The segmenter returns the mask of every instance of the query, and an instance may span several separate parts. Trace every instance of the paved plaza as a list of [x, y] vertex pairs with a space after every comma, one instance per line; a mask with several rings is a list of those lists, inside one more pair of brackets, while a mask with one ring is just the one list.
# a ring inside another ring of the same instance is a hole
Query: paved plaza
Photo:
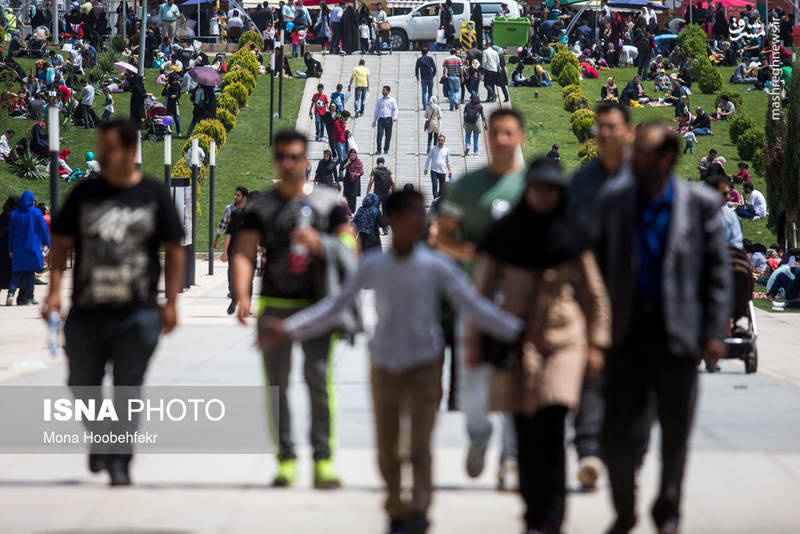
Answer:
[[[340, 346], [334, 364], [339, 402], [339, 448], [335, 458], [344, 480], [344, 488], [336, 491], [311, 490], [311, 464], [308, 443], [308, 399], [302, 379], [301, 354], [295, 354], [290, 400], [296, 417], [295, 436], [301, 445], [299, 487], [280, 491], [269, 486], [277, 462], [272, 455], [139, 455], [132, 465], [133, 488], [108, 489], [105, 475], [90, 475], [83, 454], [0, 455], [0, 533], [87, 534], [323, 533], [376, 534], [384, 528], [381, 485], [375, 461], [367, 372], [366, 336], [360, 336], [354, 347]], [[800, 314], [775, 315], [759, 311], [761, 368], [756, 375], [745, 375], [741, 362], [723, 361], [721, 374], [701, 374], [701, 394], [685, 488], [684, 531], [691, 534], [752, 533], [795, 534], [800, 523], [796, 497], [800, 479], [800, 365], [797, 360], [796, 334], [800, 329]], [[259, 356], [253, 345], [253, 328], [243, 328], [227, 315], [225, 265], [217, 261], [215, 277], [204, 276], [206, 262], [198, 262], [198, 285], [180, 297], [181, 326], [171, 335], [162, 338], [146, 380], [151, 385], [260, 385], [262, 374]], [[521, 500], [517, 495], [494, 491], [495, 464], [490, 462], [480, 480], [468, 480], [463, 467], [466, 442], [463, 415], [441, 410], [435, 437], [435, 479], [437, 490], [432, 511], [433, 533], [521, 533]], [[64, 355], [52, 360], [46, 349], [45, 326], [35, 307], [0, 307], [0, 385], [61, 385], [66, 380]], [[576, 461], [570, 452], [570, 490], [565, 534], [597, 534], [612, 520], [608, 488], [604, 479], [598, 492], [581, 494], [574, 479]], [[644, 518], [657, 484], [658, 454], [650, 453], [641, 476], [641, 513]], [[369, 328], [375, 322], [369, 292], [364, 303]], [[636, 534], [653, 532], [647, 519], [635, 530]], [[495, 442], [488, 457], [496, 460], [498, 452]]]

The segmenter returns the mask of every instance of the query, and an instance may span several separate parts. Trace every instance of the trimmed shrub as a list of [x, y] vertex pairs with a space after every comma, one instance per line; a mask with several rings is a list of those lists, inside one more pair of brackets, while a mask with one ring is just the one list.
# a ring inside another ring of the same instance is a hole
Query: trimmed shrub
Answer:
[[263, 50], [264, 46], [264, 41], [260, 33], [253, 31], [249, 30], [242, 33], [238, 41], [238, 48], [240, 49], [246, 46], [250, 42], [255, 43], [259, 50]]
[[751, 128], [741, 133], [738, 139], [737, 146], [738, 154], [740, 159], [749, 161], [752, 160], [755, 155], [756, 151], [762, 148], [764, 144], [765, 138], [764, 132], [753, 128]]
[[246, 106], [248, 98], [248, 92], [244, 85], [238, 82], [236, 82], [226, 86], [223, 90], [223, 94], [228, 95], [235, 99], [237, 103], [240, 107]]
[[230, 95], [226, 93], [221, 93], [217, 95], [217, 107], [224, 109], [228, 111], [235, 116], [239, 114], [240, 107], [237, 100]]
[[676, 40], [676, 44], [680, 46], [681, 51], [688, 57], [688, 52], [695, 52], [697, 59], [702, 61], [703, 57], [707, 59], [707, 53], [706, 40], [707, 36], [704, 30], [697, 24], [689, 24], [680, 32]]
[[118, 53], [123, 52], [127, 46], [126, 40], [122, 38], [123, 37], [119, 35], [111, 39], [110, 43], [112, 49]]
[[752, 159], [752, 169], [755, 174], [759, 176], [764, 176], [766, 167], [764, 153], [762, 148], [758, 148], [755, 152]]
[[579, 84], [571, 84], [562, 88], [562, 99], [566, 97], [567, 94], [574, 93], [578, 93], [583, 94], [582, 89]]
[[574, 66], [576, 70], [579, 68], [579, 63], [576, 57], [570, 52], [565, 49], [557, 52], [551, 62], [551, 73], [553, 77], [558, 77], [561, 72], [566, 65], [570, 65]]
[[722, 79], [718, 69], [713, 66], [707, 59], [700, 61], [699, 78], [698, 82], [701, 92], [705, 94], [712, 94], [718, 91], [722, 88]]
[[216, 116], [218, 121], [222, 123], [226, 131], [228, 132], [236, 126], [236, 117], [231, 113], [225, 109], [218, 107]]
[[249, 71], [245, 70], [238, 66], [236, 66], [229, 72], [223, 75], [220, 87], [223, 89], [227, 86], [237, 82], [242, 84], [247, 90], [250, 95], [256, 88], [257, 83], [255, 78]]
[[[178, 159], [172, 166], [171, 174], [173, 177], [190, 178], [191, 176], [191, 167], [187, 165], [185, 156]], [[206, 172], [206, 167], [201, 165], [198, 169], [198, 181], [200, 182], [204, 181]]]
[[574, 65], [568, 64], [563, 68], [558, 76], [557, 80], [559, 84], [563, 87], [570, 85], [576, 85], [580, 83], [580, 75], [579, 71]]
[[572, 126], [572, 130], [578, 141], [582, 143], [593, 137], [593, 129], [596, 117], [595, 112], [589, 109], [578, 109], [570, 115], [570, 119]]
[[250, 72], [254, 76], [258, 76], [259, 62], [254, 52], [245, 48], [238, 50], [227, 62], [227, 65], [229, 70], [238, 65], [242, 68]]
[[[198, 144], [205, 154], [205, 157], [202, 163], [204, 164], [208, 164], [210, 156], [210, 143], [213, 139], [207, 135], [193, 131], [192, 137], [198, 137]], [[192, 144], [192, 139], [188, 138], [182, 147], [182, 154], [185, 156]], [[219, 145], [217, 142], [216, 149], [217, 154], [219, 151]]]
[[563, 106], [565, 110], [571, 113], [576, 111], [580, 109], [589, 108], [589, 102], [587, 98], [582, 94], [574, 93], [570, 93], [564, 98], [563, 102]]
[[729, 132], [730, 138], [733, 144], [737, 144], [740, 135], [747, 130], [755, 127], [755, 121], [743, 113], [741, 111], [730, 123]]
[[583, 163], [588, 162], [588, 161], [597, 157], [597, 142], [593, 139], [588, 139], [581, 145], [578, 151], [578, 156]]
[[204, 134], [215, 140], [218, 147], [220, 147], [225, 144], [227, 135], [225, 127], [219, 120], [213, 119], [205, 119], [196, 124], [192, 134]]
[[561, 51], [568, 51], [567, 47], [563, 44], [559, 42], [552, 45], [552, 46], [556, 52], [557, 53]]

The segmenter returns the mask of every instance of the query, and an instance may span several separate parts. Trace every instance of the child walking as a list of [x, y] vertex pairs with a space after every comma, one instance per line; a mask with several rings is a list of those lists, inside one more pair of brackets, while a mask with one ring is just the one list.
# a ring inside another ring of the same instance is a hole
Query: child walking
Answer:
[[108, 122], [111, 116], [114, 112], [114, 100], [108, 87], [103, 88], [103, 92], [105, 96], [104, 105], [104, 111], [101, 117], [101, 121], [104, 123]]
[[694, 145], [697, 141], [696, 137], [694, 133], [694, 128], [690, 126], [687, 132], [683, 134], [685, 145], [683, 151], [683, 155], [688, 151], [692, 156], [694, 153]]
[[[464, 274], [446, 257], [419, 244], [425, 230], [426, 212], [423, 197], [419, 192], [402, 190], [391, 194], [386, 203], [386, 214], [392, 229], [392, 248], [386, 253], [368, 253], [364, 258], [355, 274], [345, 282], [341, 292], [295, 314], [283, 321], [265, 316], [259, 318], [259, 345], [268, 347], [286, 338], [305, 339], [336, 325], [340, 314], [364, 286], [374, 288], [378, 318], [374, 336], [369, 343], [378, 463], [388, 493], [385, 508], [390, 520], [390, 532], [425, 533], [428, 527], [427, 514], [433, 491], [431, 472], [431, 437], [441, 396], [441, 355], [443, 340], [438, 324], [440, 298], [445, 297], [457, 308], [470, 315], [483, 330], [504, 341], [511, 342], [520, 337], [524, 324], [522, 320], [502, 310], [476, 292]], [[401, 497], [402, 460], [399, 451], [400, 420], [406, 416], [410, 419], [413, 486], [410, 502]]]

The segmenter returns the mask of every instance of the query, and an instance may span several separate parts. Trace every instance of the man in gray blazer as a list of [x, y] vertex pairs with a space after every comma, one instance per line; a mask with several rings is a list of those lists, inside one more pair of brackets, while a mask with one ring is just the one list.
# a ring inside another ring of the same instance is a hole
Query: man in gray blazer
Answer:
[[707, 188], [691, 185], [672, 173], [679, 154], [679, 139], [662, 124], [648, 123], [637, 128], [631, 162], [632, 178], [612, 181], [602, 191], [598, 209], [596, 254], [607, 285], [613, 311], [613, 343], [607, 356], [605, 397], [606, 405], [602, 437], [603, 457], [607, 463], [617, 517], [608, 534], [625, 534], [635, 526], [635, 474], [647, 444], [654, 414], [658, 416], [662, 435], [662, 482], [652, 513], [660, 534], [678, 533], [681, 487], [697, 392], [697, 365], [702, 356], [712, 365], [722, 356], [730, 309], [731, 286], [728, 257], [718, 199]]

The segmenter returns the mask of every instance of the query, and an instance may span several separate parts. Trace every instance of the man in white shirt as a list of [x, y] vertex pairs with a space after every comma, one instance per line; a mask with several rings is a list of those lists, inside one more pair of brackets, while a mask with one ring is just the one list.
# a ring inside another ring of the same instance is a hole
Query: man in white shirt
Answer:
[[338, 53], [339, 49], [339, 44], [341, 37], [341, 21], [344, 11], [345, 3], [341, 2], [331, 9], [331, 27], [332, 35], [330, 47], [330, 53]]
[[430, 150], [426, 159], [424, 170], [424, 174], [427, 175], [429, 168], [431, 172], [432, 189], [434, 198], [439, 197], [442, 186], [448, 178], [452, 178], [452, 168], [450, 164], [450, 150], [445, 145], [445, 136], [440, 134], [437, 141], [437, 145]]
[[0, 136], [0, 160], [5, 161], [11, 152], [9, 141], [15, 134], [14, 130], [8, 129], [4, 135]]
[[92, 108], [94, 103], [95, 95], [95, 90], [93, 86], [88, 83], [86, 79], [81, 79], [81, 85], [80, 102], [81, 112], [84, 123], [85, 129], [93, 129], [95, 126], [93, 112]]
[[498, 53], [494, 49], [488, 41], [484, 43], [484, 50], [482, 56], [481, 65], [484, 70], [484, 84], [487, 91], [487, 102], [493, 102], [496, 98], [495, 86], [497, 82], [499, 70], [500, 60]]
[[737, 215], [742, 218], [753, 219], [765, 217], [767, 214], [767, 206], [766, 201], [762, 193], [754, 189], [752, 182], [746, 182], [743, 186], [743, 190], [745, 194], [749, 194], [749, 202], [736, 208]]
[[398, 107], [394, 98], [389, 96], [390, 90], [390, 86], [383, 86], [382, 93], [382, 97], [376, 103], [372, 126], [377, 126], [377, 143], [376, 154], [381, 153], [381, 144], [385, 134], [385, 141], [383, 151], [384, 154], [388, 154], [392, 133], [393, 123], [397, 121], [398, 115]]

